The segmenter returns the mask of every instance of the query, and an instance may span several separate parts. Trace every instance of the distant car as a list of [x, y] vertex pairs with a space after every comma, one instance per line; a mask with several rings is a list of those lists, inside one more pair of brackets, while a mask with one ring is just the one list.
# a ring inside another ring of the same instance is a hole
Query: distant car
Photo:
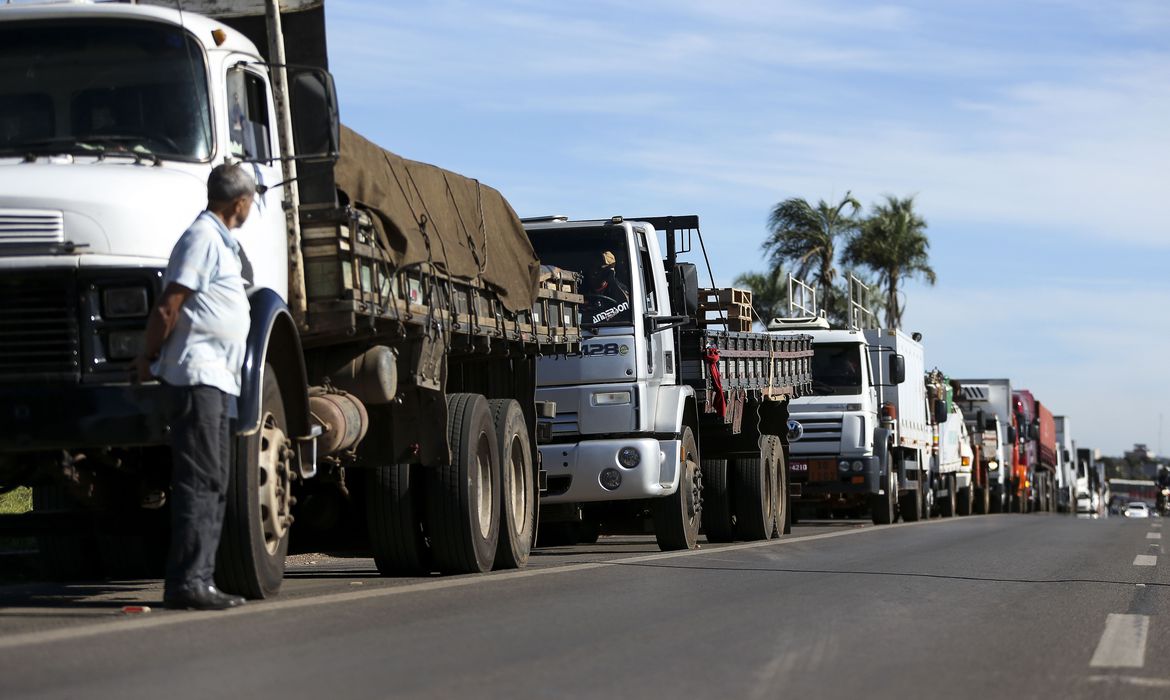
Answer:
[[1130, 502], [1122, 513], [1124, 517], [1131, 518], [1150, 518], [1150, 510], [1146, 503], [1142, 502]]
[[1092, 498], [1088, 495], [1081, 495], [1077, 497], [1076, 508], [1077, 513], [1089, 513], [1093, 512], [1092, 503]]

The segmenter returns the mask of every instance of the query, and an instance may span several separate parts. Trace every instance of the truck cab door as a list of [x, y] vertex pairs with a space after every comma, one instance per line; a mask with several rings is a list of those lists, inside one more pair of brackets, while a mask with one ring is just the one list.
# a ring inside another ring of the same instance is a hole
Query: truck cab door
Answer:
[[282, 173], [272, 94], [266, 74], [259, 68], [246, 62], [255, 60], [242, 55], [228, 60], [223, 82], [225, 113], [223, 131], [226, 135], [226, 156], [241, 163], [252, 175], [259, 187], [249, 218], [236, 234], [252, 266], [255, 286], [271, 288], [283, 298], [287, 293], [287, 224], [282, 203], [284, 193], [281, 185]]
[[[652, 399], [658, 396], [661, 385], [674, 383], [675, 370], [674, 333], [667, 331], [649, 333], [649, 323], [643, 323], [645, 357], [639, 360], [645, 363], [645, 410], [643, 414], [646, 421], [653, 420], [657, 404]], [[637, 259], [641, 298], [638, 302], [641, 306], [645, 317], [671, 314], [667, 298], [665, 276], [661, 272], [661, 266], [656, 268], [654, 264], [659, 258], [644, 230], [636, 227]]]

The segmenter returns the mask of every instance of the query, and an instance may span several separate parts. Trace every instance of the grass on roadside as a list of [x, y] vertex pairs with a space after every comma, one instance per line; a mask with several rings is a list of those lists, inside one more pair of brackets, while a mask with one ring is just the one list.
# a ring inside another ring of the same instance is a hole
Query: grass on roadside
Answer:
[[[21, 487], [0, 496], [0, 514], [21, 514], [32, 510], [32, 490], [27, 487]], [[35, 542], [34, 538], [18, 537], [0, 537], [0, 551], [26, 550], [35, 548]]]

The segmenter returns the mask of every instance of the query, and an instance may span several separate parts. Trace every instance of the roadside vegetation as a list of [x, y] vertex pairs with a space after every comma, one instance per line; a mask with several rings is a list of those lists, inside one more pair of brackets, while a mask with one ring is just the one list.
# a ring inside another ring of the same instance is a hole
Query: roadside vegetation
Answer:
[[818, 305], [835, 326], [848, 321], [848, 287], [835, 281], [854, 275], [871, 290], [871, 299], [864, 300], [884, 316], [885, 328], [900, 328], [906, 305], [903, 287], [908, 280], [919, 278], [934, 286], [938, 278], [929, 263], [929, 240], [926, 233], [927, 223], [914, 209], [914, 197], [887, 196], [864, 213], [861, 203], [848, 191], [840, 201], [832, 202], [821, 199], [814, 205], [804, 198], [788, 198], [774, 205], [767, 220], [768, 235], [761, 246], [770, 264], [769, 270], [742, 273], [734, 281], [734, 285], [752, 290], [754, 312], [764, 325], [773, 317], [786, 315], [788, 304], [787, 271], [816, 288]]

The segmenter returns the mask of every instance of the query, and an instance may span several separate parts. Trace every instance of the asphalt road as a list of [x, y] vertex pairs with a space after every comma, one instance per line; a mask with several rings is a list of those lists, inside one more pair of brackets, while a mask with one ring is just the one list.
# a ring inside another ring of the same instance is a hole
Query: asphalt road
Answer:
[[225, 613], [170, 612], [122, 613], [126, 603], [159, 604], [158, 582], [7, 586], [0, 591], [0, 698], [428, 697], [749, 698], [991, 698], [1170, 697], [1170, 571], [1161, 554], [1162, 520], [1089, 520], [1053, 515], [997, 515], [872, 528], [858, 521], [810, 523], [773, 542], [715, 546], [684, 553], [659, 554], [649, 538], [604, 538], [596, 545], [542, 551], [528, 570], [480, 576], [393, 580], [378, 578], [370, 560], [301, 556], [292, 566], [281, 598]]

